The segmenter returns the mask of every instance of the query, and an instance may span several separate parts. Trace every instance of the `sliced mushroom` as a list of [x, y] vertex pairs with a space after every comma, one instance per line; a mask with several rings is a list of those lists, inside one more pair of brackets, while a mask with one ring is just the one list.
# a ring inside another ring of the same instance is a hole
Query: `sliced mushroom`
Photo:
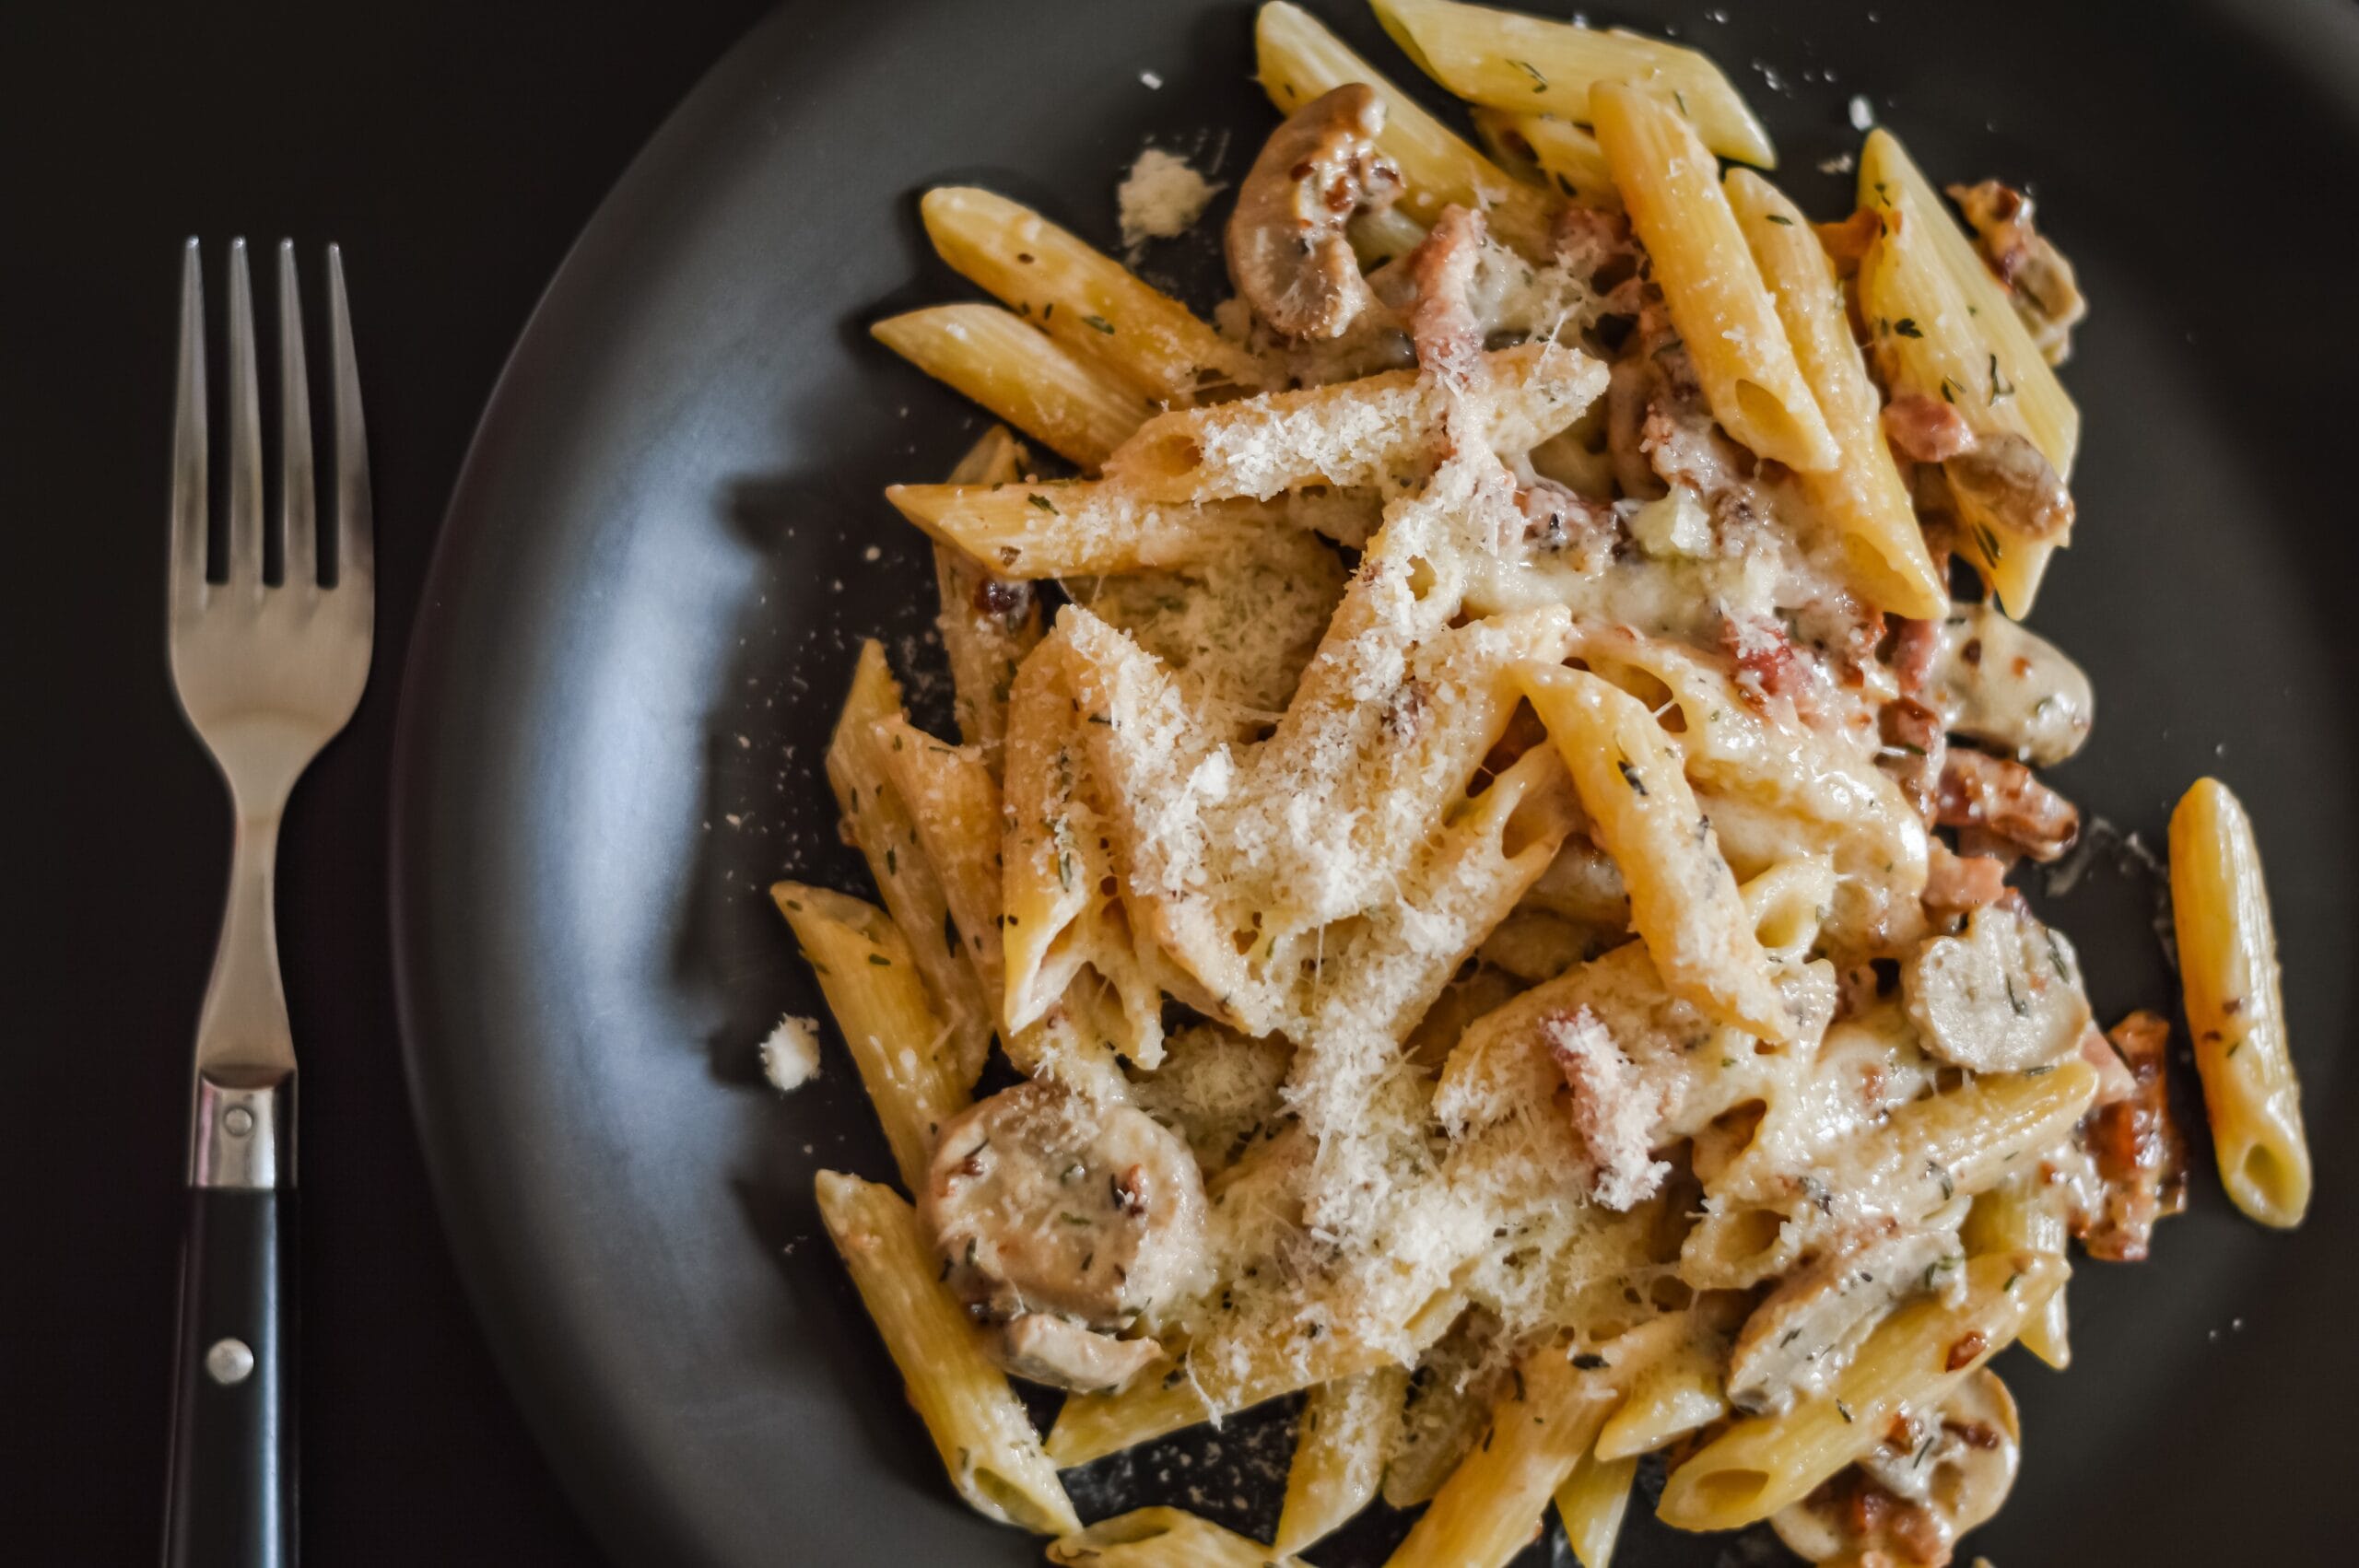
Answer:
[[1970, 449], [1942, 464], [1960, 521], [1969, 527], [1989, 526], [2028, 542], [2060, 541], [2069, 532], [2075, 516], [2074, 503], [2060, 476], [2035, 443], [2022, 434], [2001, 430], [1980, 432]]
[[2003, 750], [2033, 766], [2049, 766], [2074, 755], [2088, 737], [2094, 716], [2094, 693], [2087, 675], [2060, 648], [1987, 604], [1957, 604], [1937, 626], [1919, 682], [1929, 700], [1942, 712], [1951, 731]]
[[1962, 934], [1928, 938], [1902, 965], [1904, 1007], [1931, 1051], [1946, 1060], [1977, 1072], [2021, 1072], [2047, 1067], [2077, 1051], [2091, 1015], [2073, 950], [2066, 938], [2007, 902], [1975, 909]]
[[1964, 1254], [1954, 1230], [1909, 1228], [1887, 1221], [1831, 1249], [1786, 1279], [1752, 1312], [1732, 1348], [1726, 1389], [1732, 1406], [1752, 1413], [1781, 1411], [1823, 1389], [1847, 1363], [1887, 1309], [1906, 1295], [1942, 1286], [1944, 1276], [1963, 1279]]
[[1376, 151], [1375, 138], [1384, 126], [1384, 103], [1370, 87], [1356, 83], [1338, 88], [1299, 109], [1271, 135], [1244, 181], [1226, 230], [1226, 255], [1233, 280], [1259, 318], [1286, 338], [1334, 339], [1375, 302], [1344, 230], [1354, 212], [1389, 205], [1403, 185], [1398, 170]]
[[1121, 1104], [1096, 1104], [1048, 1083], [1031, 1081], [980, 1101], [942, 1128], [919, 1211], [947, 1266], [946, 1281], [980, 1319], [1005, 1322], [1029, 1313], [1049, 1313], [1089, 1328], [1117, 1329], [1199, 1289], [1205, 1268], [1205, 1199], [1199, 1169], [1185, 1142], [1142, 1111]]
[[1996, 1514], [2011, 1489], [2020, 1464], [2020, 1421], [2012, 1395], [1987, 1367], [1968, 1377], [1933, 1411], [1904, 1413], [1862, 1461], [1771, 1517], [1772, 1528], [1790, 1549], [1812, 1563], [1887, 1564], [1889, 1568], [1939, 1568], [1949, 1562], [1956, 1541]]
[[1082, 1393], [1117, 1390], [1162, 1353], [1159, 1342], [1148, 1338], [1120, 1339], [1046, 1313], [1023, 1313], [999, 1328], [993, 1357], [1011, 1375]]

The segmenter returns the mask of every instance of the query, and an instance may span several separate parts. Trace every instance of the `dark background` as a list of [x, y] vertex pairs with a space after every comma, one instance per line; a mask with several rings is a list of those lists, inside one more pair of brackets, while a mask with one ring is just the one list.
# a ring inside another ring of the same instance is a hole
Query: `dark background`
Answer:
[[296, 239], [315, 299], [321, 241], [345, 246], [375, 475], [381, 595], [374, 673], [357, 718], [297, 789], [283, 836], [278, 929], [301, 1071], [303, 1546], [318, 1563], [575, 1563], [597, 1559], [508, 1398], [467, 1308], [433, 1210], [405, 1093], [389, 966], [385, 883], [388, 760], [406, 635], [452, 483], [502, 361], [573, 237], [660, 120], [767, 6], [745, 0], [527, 6], [438, 0], [367, 6], [226, 1], [143, 7], [56, 2], [0, 6], [0, 757], [10, 811], [0, 861], [0, 1555], [28, 1565], [148, 1562], [159, 1540], [187, 1063], [227, 872], [228, 804], [169, 691], [161, 637], [168, 440], [179, 240], [202, 236], [217, 302], [227, 240]]

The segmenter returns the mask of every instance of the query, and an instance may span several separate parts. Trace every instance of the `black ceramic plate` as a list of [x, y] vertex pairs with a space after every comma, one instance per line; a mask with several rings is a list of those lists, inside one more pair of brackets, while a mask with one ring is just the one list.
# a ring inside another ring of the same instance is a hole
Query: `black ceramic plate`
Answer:
[[[868, 343], [863, 324], [889, 310], [968, 293], [923, 248], [913, 196], [947, 179], [988, 182], [1110, 244], [1112, 185], [1144, 142], [1180, 146], [1235, 180], [1273, 118], [1252, 86], [1247, 6], [1053, 0], [806, 6], [777, 15], [721, 64], [628, 173], [550, 288], [487, 411], [445, 530], [409, 677], [400, 778], [397, 931], [415, 1092], [452, 1240], [516, 1389], [582, 1507], [622, 1560], [673, 1564], [1019, 1562], [1038, 1549], [956, 1504], [810, 1207], [815, 1168], [888, 1168], [846, 1060], [786, 1101], [758, 1086], [752, 1045], [782, 1011], [821, 1012], [762, 888], [781, 872], [860, 886], [855, 862], [833, 841], [819, 754], [860, 634], [885, 635], [903, 670], [928, 670], [933, 588], [919, 540], [878, 499], [888, 480], [938, 477], [971, 437], [974, 412]], [[1845, 105], [1863, 93], [1937, 176], [2028, 179], [2096, 304], [2067, 380], [2087, 413], [2076, 544], [2051, 573], [2036, 622], [2083, 659], [2101, 693], [2095, 743], [2059, 779], [2088, 810], [2154, 844], [2179, 788], [2214, 770], [2244, 794], [2270, 860], [2319, 1189], [2306, 1231], [2272, 1236], [2234, 1216], [2208, 1171], [2145, 1268], [2083, 1264], [2072, 1289], [2077, 1363], [2066, 1377], [2013, 1359], [2028, 1459], [2010, 1508], [1977, 1544], [2005, 1564], [2344, 1562], [2359, 1507], [2359, 1291], [2353, 994], [2359, 684], [2349, 604], [2359, 294], [2349, 286], [2359, 148], [2359, 7], [2287, 0], [2103, 6], [1661, 2], [1592, 16], [1675, 29], [1721, 59], [1772, 125], [1794, 193], [1825, 216], [1842, 210], [1844, 181], [1813, 166], [1856, 145]], [[2060, 903], [2106, 1015], [2171, 995], [2139, 878], [2099, 872]], [[1080, 1486], [1088, 1514], [1159, 1495], [1266, 1532], [1270, 1496], [1226, 1473], [1238, 1454], [1285, 1455], [1250, 1420], [1220, 1439]], [[1712, 1563], [1724, 1543], [1675, 1537], [1634, 1515], [1625, 1564]], [[1149, 256], [1148, 271], [1185, 286], [1209, 277], [1213, 228]], [[1402, 83], [1414, 76], [1356, 7], [1320, 6]], [[1381, 1521], [1320, 1560], [1379, 1560]]]

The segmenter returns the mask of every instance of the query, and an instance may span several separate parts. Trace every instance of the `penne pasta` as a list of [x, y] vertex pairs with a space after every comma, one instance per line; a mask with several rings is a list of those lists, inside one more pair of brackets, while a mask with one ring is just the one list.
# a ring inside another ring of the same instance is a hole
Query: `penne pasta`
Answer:
[[1554, 1500], [1562, 1527], [1579, 1568], [1609, 1568], [1619, 1532], [1628, 1506], [1638, 1461], [1636, 1457], [1605, 1460], [1593, 1452], [1582, 1458], [1555, 1493]]
[[1833, 469], [1799, 476], [1805, 494], [1841, 532], [1855, 579], [1865, 597], [1886, 612], [1919, 619], [1938, 618], [1948, 612], [1947, 584], [1926, 546], [1912, 498], [1882, 430], [1880, 397], [1868, 377], [1832, 262], [1798, 208], [1766, 181], [1749, 170], [1736, 170], [1724, 181], [1731, 204], [1768, 288], [1802, 370], [1837, 444], [1842, 459]]
[[2257, 843], [2241, 802], [2217, 779], [2204, 778], [2187, 790], [2169, 825], [2171, 893], [2184, 1000], [2223, 1183], [2238, 1208], [2259, 1223], [2282, 1228], [2300, 1223], [2309, 1202], [2312, 1166], [2301, 1116], [2300, 1087], [2288, 1046], [2274, 931]]
[[[2037, 1170], [2017, 1174], [1976, 1198], [1959, 1235], [1969, 1254], [2033, 1251], [2061, 1258], [2068, 1252], [2070, 1189], [2063, 1183], [2047, 1181]], [[2052, 1368], [2065, 1371], [2071, 1361], [2066, 1287], [2060, 1285], [2037, 1312], [2026, 1320], [2019, 1336], [2025, 1348]]]
[[1376, 141], [1379, 151], [1398, 168], [1407, 185], [1399, 204], [1416, 223], [1431, 226], [1445, 206], [1455, 205], [1484, 213], [1491, 235], [1534, 263], [1548, 259], [1556, 199], [1508, 175], [1393, 86], [1310, 15], [1285, 0], [1268, 0], [1256, 16], [1257, 70], [1262, 87], [1282, 113], [1288, 114], [1341, 85], [1363, 82], [1376, 90], [1385, 106], [1385, 123]]
[[878, 642], [871, 638], [863, 645], [849, 694], [827, 752], [827, 771], [847, 832], [863, 855], [894, 919], [903, 932], [919, 932], [922, 939], [910, 943], [913, 961], [948, 1029], [967, 1084], [979, 1077], [990, 1045], [992, 1015], [972, 965], [939, 940], [950, 910], [941, 876], [924, 853], [909, 804], [893, 787], [875, 734], [878, 723], [903, 718], [901, 695]]
[[1626, 32], [1446, 0], [1373, 0], [1373, 9], [1390, 35], [1429, 76], [1474, 104], [1512, 112], [1585, 123], [1591, 112], [1591, 89], [1598, 83], [1620, 83], [1644, 91], [1691, 122], [1702, 142], [1717, 154], [1769, 168], [1777, 161], [1769, 136], [1735, 88], [1706, 54], [1679, 45]]
[[1251, 500], [1171, 503], [1143, 500], [1128, 487], [1101, 481], [1053, 481], [1025, 485], [902, 485], [887, 487], [887, 499], [909, 520], [934, 539], [1013, 580], [1170, 569], [1205, 563], [1248, 548], [1255, 536], [1283, 524], [1283, 511]]
[[[1552, 1497], [1590, 1448], [1616, 1395], [1606, 1376], [1575, 1364], [1575, 1347], [1552, 1344], [1523, 1358], [1508, 1393], [1495, 1407], [1485, 1433], [1455, 1469], [1402, 1544], [1387, 1561], [1387, 1568], [1501, 1568], [1533, 1539]], [[1579, 1360], [1593, 1363], [1597, 1358], [1583, 1353]]]
[[[985, 763], [995, 780], [999, 775], [1008, 694], [1018, 662], [1040, 638], [1041, 618], [1038, 598], [1027, 589], [1003, 578], [967, 551], [937, 543], [933, 551], [939, 610], [937, 624], [953, 679], [957, 725], [965, 743], [983, 747]], [[1023, 449], [1003, 426], [992, 426], [949, 475], [953, 485], [987, 486], [1013, 482], [1021, 476], [1027, 459]]]
[[1622, 204], [1602, 150], [1592, 134], [1565, 119], [1540, 113], [1479, 106], [1473, 111], [1473, 122], [1490, 156], [1505, 169], [1551, 185], [1567, 199], [1590, 206], [1618, 212]]
[[1628, 1460], [1658, 1449], [1721, 1418], [1731, 1410], [1724, 1387], [1728, 1341], [1698, 1326], [1635, 1378], [1627, 1396], [1599, 1432], [1592, 1458], [1605, 1465]]
[[1965, 1265], [1965, 1288], [1954, 1305], [1939, 1295], [1921, 1295], [1898, 1309], [1872, 1333], [1827, 1395], [1798, 1404], [1783, 1414], [1741, 1419], [1671, 1472], [1658, 1509], [1662, 1520], [1685, 1530], [1731, 1529], [1767, 1516], [1795, 1502], [1882, 1441], [1893, 1416], [1904, 1409], [1931, 1409], [2015, 1337], [2024, 1322], [2070, 1275], [2062, 1258], [2029, 1252], [1986, 1255]]
[[1795, 353], [1718, 178], [1717, 164], [1679, 114], [1635, 88], [1602, 83], [1591, 93], [1597, 136], [1635, 229], [1646, 245], [1671, 315], [1691, 357], [1714, 416], [1732, 437], [1757, 454], [1804, 473], [1833, 469], [1843, 456], [1795, 359]]
[[976, 187], [937, 187], [922, 198], [920, 216], [943, 259], [1073, 354], [1110, 371], [1149, 400], [1177, 405], [1271, 384], [1270, 373], [1249, 353], [1221, 336], [1184, 306], [1148, 285], [1118, 263], [1018, 203]]
[[1408, 1369], [1394, 1364], [1320, 1385], [1310, 1392], [1302, 1410], [1273, 1546], [1280, 1554], [1295, 1554], [1337, 1529], [1377, 1495], [1407, 1389]]
[[1575, 671], [1527, 668], [1519, 678], [1572, 778], [1594, 837], [1621, 870], [1629, 889], [1631, 920], [1668, 989], [1716, 1018], [1776, 1042], [1791, 1038], [1793, 1023], [1768, 974], [1767, 962], [1709, 823], [1697, 809], [1677, 751], [1644, 706], [1595, 675]]
[[1920, 214], [1921, 226], [1940, 261], [1967, 299], [1970, 319], [2012, 402], [2022, 416], [2025, 429], [2063, 479], [2070, 481], [2077, 453], [2081, 421], [2079, 411], [2014, 311], [2003, 287], [1989, 269], [1963, 228], [1950, 216], [1939, 193], [1890, 132], [1880, 127], [1868, 135], [1860, 158], [1859, 184], [1860, 205], [1890, 201]]
[[1118, 378], [1050, 340], [1006, 310], [984, 304], [959, 304], [928, 308], [879, 321], [871, 329], [873, 335], [921, 369], [1083, 467], [1096, 467], [1153, 412], [1153, 405]]
[[1297, 1568], [1293, 1559], [1195, 1515], [1169, 1507], [1146, 1507], [1101, 1521], [1049, 1545], [1048, 1562], [1074, 1568]]
[[[1486, 395], [1471, 403], [1434, 380], [1413, 371], [1386, 372], [1346, 382], [1161, 415], [1145, 425], [1105, 462], [1106, 478], [1147, 501], [1184, 502], [1250, 497], [1264, 499], [1308, 486], [1376, 488], [1403, 467], [1424, 467], [1447, 420], [1457, 415], [1456, 438], [1478, 437], [1502, 451], [1529, 448], [1572, 423], [1604, 391], [1604, 368], [1579, 350], [1543, 342], [1485, 354]], [[1469, 412], [1480, 415], [1473, 432], [1463, 428]]]
[[821, 1170], [815, 1181], [820, 1215], [894, 1361], [956, 1489], [969, 1505], [988, 1517], [1039, 1533], [1064, 1535], [1079, 1529], [1079, 1521], [1021, 1401], [981, 1349], [980, 1331], [936, 1278], [936, 1262], [908, 1202], [886, 1188], [841, 1173]]
[[770, 888], [773, 899], [792, 927], [842, 1034], [909, 1190], [919, 1190], [937, 1128], [969, 1101], [964, 1068], [948, 1051], [948, 1030], [931, 1009], [903, 934], [874, 907], [839, 893], [782, 881]]

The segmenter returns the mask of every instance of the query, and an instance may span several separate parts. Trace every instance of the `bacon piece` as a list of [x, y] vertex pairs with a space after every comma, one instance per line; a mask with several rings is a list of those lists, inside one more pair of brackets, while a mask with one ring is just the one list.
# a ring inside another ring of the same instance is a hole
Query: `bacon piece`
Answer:
[[1875, 211], [1861, 206], [1842, 220], [1813, 225], [1813, 230], [1844, 279], [1853, 276], [1869, 249], [1883, 233], [1883, 221]]
[[1882, 424], [1887, 439], [1898, 453], [1916, 462], [1942, 462], [1972, 451], [1976, 444], [1976, 433], [1954, 405], [1943, 400], [1910, 392], [1895, 397], [1883, 408]]
[[1610, 295], [1638, 275], [1639, 250], [1625, 215], [1576, 205], [1567, 206], [1556, 217], [1551, 235], [1553, 256], [1568, 272], [1600, 296]]
[[1671, 1171], [1669, 1163], [1650, 1160], [1649, 1134], [1661, 1109], [1661, 1095], [1649, 1089], [1593, 1011], [1584, 1005], [1570, 1012], [1554, 1012], [1541, 1020], [1541, 1034], [1571, 1091], [1571, 1121], [1582, 1138], [1593, 1168], [1591, 1198], [1610, 1210], [1625, 1211], [1654, 1194]]
[[1718, 638], [1722, 649], [1733, 660], [1737, 669], [1736, 685], [1757, 704], [1768, 696], [1798, 699], [1807, 695], [1809, 677], [1786, 630], [1776, 622], [1758, 614], [1732, 614], [1722, 612]]
[[2076, 807], [2040, 781], [2023, 765], [1967, 748], [1950, 749], [1941, 774], [1936, 821], [1944, 825], [1978, 828], [2007, 841], [2034, 860], [2048, 863], [2060, 858], [2076, 839], [2080, 823]]
[[1485, 222], [1479, 214], [1455, 205], [1445, 207], [1426, 239], [1406, 258], [1406, 268], [1418, 291], [1410, 311], [1411, 334], [1419, 366], [1462, 388], [1471, 386], [1484, 369], [1482, 330], [1468, 298], [1485, 234]]
[[1879, 713], [1881, 735], [1886, 752], [1877, 763], [1899, 786], [1906, 799], [1929, 827], [1936, 821], [1941, 785], [1948, 753], [1946, 730], [1942, 716], [1927, 703], [1906, 695], [1885, 705]]
[[1913, 620], [1895, 616], [1895, 634], [1890, 661], [1901, 693], [1914, 698], [1925, 690], [1941, 652], [1942, 623], [1934, 620]]
[[2004, 881], [2006, 868], [1998, 860], [1981, 855], [1958, 855], [1936, 839], [1931, 843], [1928, 881], [1921, 899], [1929, 911], [1955, 912], [1978, 908], [1996, 902], [2007, 891]]
[[2165, 1068], [2170, 1026], [2160, 1014], [2142, 1010], [2127, 1015], [2108, 1035], [2136, 1085], [2129, 1095], [2091, 1114], [2087, 1140], [2105, 1188], [2102, 1211], [2088, 1218], [2079, 1235], [2092, 1256], [2114, 1261], [2139, 1261], [2148, 1257], [2154, 1225], [2159, 1218], [2182, 1211], [2186, 1201], [2187, 1141], [2172, 1116]]

